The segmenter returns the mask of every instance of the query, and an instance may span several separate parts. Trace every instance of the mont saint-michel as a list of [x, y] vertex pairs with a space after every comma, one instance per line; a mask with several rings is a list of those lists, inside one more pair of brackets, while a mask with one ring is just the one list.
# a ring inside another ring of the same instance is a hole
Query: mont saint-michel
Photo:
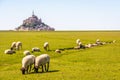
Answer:
[[23, 21], [22, 25], [18, 26], [20, 27], [15, 28], [16, 31], [53, 31], [56, 30], [52, 27], [51, 27], [43, 22], [42, 23], [42, 19], [38, 19], [38, 17], [33, 13], [35, 12], [32, 12], [32, 16], [24, 20]]

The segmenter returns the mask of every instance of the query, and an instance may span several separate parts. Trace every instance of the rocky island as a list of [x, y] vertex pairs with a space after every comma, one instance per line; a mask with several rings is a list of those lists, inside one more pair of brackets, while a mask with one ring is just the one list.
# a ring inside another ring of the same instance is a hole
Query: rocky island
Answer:
[[56, 30], [52, 27], [51, 27], [43, 22], [41, 21], [43, 20], [39, 19], [38, 18], [35, 14], [34, 16], [34, 12], [33, 12], [31, 17], [27, 18], [28, 19], [23, 20], [23, 24], [16, 28], [14, 29], [17, 31], [53, 31]]

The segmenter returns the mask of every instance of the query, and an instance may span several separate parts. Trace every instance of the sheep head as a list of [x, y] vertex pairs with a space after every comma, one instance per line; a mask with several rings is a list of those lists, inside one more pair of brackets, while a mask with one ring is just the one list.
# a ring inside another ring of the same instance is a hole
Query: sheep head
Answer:
[[34, 68], [36, 73], [37, 72], [38, 74], [38, 66], [35, 66]]
[[20, 70], [22, 71], [22, 74], [25, 74], [25, 68], [21, 68]]

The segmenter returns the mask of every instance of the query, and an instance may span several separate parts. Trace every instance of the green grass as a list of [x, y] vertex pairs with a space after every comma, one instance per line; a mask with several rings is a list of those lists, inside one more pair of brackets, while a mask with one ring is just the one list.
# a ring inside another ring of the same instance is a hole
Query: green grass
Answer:
[[[65, 31], [45, 32], [18, 32], [0, 31], [0, 80], [119, 80], [120, 78], [120, 31]], [[39, 70], [40, 73], [33, 73], [33, 70], [30, 74], [22, 75], [20, 70], [21, 66], [21, 61], [24, 56], [23, 53], [24, 50], [31, 50], [32, 47], [38, 47], [42, 50], [39, 52], [32, 53], [36, 56], [45, 53], [49, 54], [51, 58], [49, 72], [45, 72], [41, 74], [41, 70]], [[116, 40], [116, 43], [112, 44], [108, 44], [91, 48], [90, 49], [80, 50], [67, 50], [61, 52], [63, 53], [59, 54], [58, 54], [53, 51], [49, 51], [49, 52], [44, 51], [43, 46], [44, 42], [48, 41], [50, 45], [50, 50], [53, 50], [61, 48], [67, 48], [76, 46], [76, 39], [78, 39], [79, 37], [83, 44], [92, 43], [94, 43], [98, 38], [102, 41], [109, 41]], [[4, 54], [4, 50], [8, 49], [13, 41], [21, 41], [23, 44], [23, 49], [19, 51], [15, 52], [17, 54], [9, 55]]]

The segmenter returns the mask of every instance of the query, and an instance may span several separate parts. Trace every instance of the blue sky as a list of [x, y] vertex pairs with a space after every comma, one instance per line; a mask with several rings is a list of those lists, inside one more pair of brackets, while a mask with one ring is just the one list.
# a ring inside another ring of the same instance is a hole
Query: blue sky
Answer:
[[42, 21], [50, 26], [55, 28], [57, 30], [120, 30], [120, 0], [0, 0], [0, 30], [8, 30], [13, 29], [17, 27], [22, 24], [23, 20], [24, 20], [32, 15], [32, 11], [34, 10], [35, 15], [36, 15], [43, 20]]

